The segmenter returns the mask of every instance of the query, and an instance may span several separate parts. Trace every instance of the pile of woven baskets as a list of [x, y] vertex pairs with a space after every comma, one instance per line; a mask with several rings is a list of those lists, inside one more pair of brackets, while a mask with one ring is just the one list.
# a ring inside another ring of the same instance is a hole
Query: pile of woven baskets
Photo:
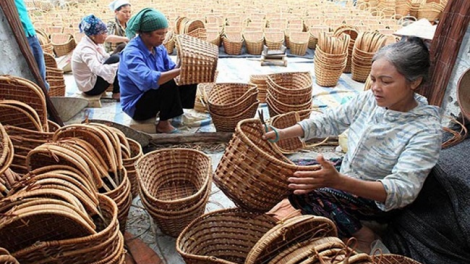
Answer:
[[44, 56], [46, 68], [46, 80], [49, 85], [48, 96], [65, 96], [66, 89], [64, 75], [64, 70], [59, 69], [56, 61], [54, 55], [48, 53], [44, 53]]
[[375, 54], [380, 48], [384, 46], [386, 38], [383, 34], [375, 32], [361, 32], [357, 38], [353, 48], [352, 59], [351, 71], [352, 75], [352, 79], [361, 82], [365, 82], [370, 72], [372, 64], [372, 59]]
[[150, 152], [144, 155], [138, 160], [136, 165], [139, 185], [140, 198], [144, 207], [151, 216], [157, 225], [165, 234], [176, 237], [192, 221], [204, 213], [206, 204], [208, 200], [212, 184], [212, 165], [210, 157], [199, 151], [191, 149], [184, 149], [174, 148], [172, 149], [163, 149]]
[[268, 87], [267, 82], [267, 75], [265, 74], [258, 74], [256, 75], [250, 75], [250, 79], [249, 83], [256, 85], [258, 89], [258, 94], [257, 98], [260, 102], [261, 103], [265, 103], [266, 101], [267, 91]]
[[347, 65], [349, 44], [351, 37], [347, 34], [342, 34], [337, 37], [329, 36], [324, 32], [319, 35], [317, 46], [315, 50], [314, 62], [315, 80], [319, 86], [330, 87], [336, 86], [337, 83]]
[[436, 22], [440, 17], [442, 12], [446, 6], [447, 4], [447, 0], [424, 0], [420, 1], [419, 6], [417, 13], [417, 18], [420, 19], [425, 18], [429, 20], [431, 22]]
[[353, 52], [354, 45], [359, 33], [356, 27], [345, 25], [339, 27], [335, 29], [334, 36], [337, 37], [341, 36], [341, 34], [346, 34], [350, 36], [350, 40], [349, 42], [347, 59], [346, 66], [343, 71], [345, 73], [350, 73], [351, 71], [352, 52]]
[[293, 111], [298, 111], [310, 109], [312, 105], [312, 80], [310, 72], [286, 72], [280, 73], [268, 74], [267, 79], [268, 90], [267, 91], [266, 101], [268, 106], [270, 116], [273, 117], [279, 114], [287, 113]]
[[208, 106], [212, 121], [215, 127], [218, 132], [233, 132], [238, 122], [244, 119], [253, 118], [255, 115], [259, 105], [258, 94], [258, 90], [256, 85], [244, 83], [215, 83], [209, 93], [208, 102]]

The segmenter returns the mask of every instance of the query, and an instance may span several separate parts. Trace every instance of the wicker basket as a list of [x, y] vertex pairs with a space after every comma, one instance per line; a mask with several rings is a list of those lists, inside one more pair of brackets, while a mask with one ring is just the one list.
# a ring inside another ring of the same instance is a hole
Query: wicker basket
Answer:
[[131, 188], [131, 193], [133, 198], [137, 196], [138, 194], [138, 189], [137, 174], [135, 166], [136, 161], [142, 156], [143, 156], [143, 152], [142, 147], [138, 142], [132, 139], [128, 138], [129, 147], [131, 155], [127, 158], [123, 158], [123, 165], [127, 172], [127, 176], [130, 182]]
[[246, 264], [267, 263], [276, 256], [279, 252], [297, 244], [310, 240], [314, 238], [331, 237], [337, 236], [337, 232], [335, 224], [329, 219], [321, 216], [305, 215], [293, 217], [282, 222], [271, 229], [254, 245], [247, 257], [245, 262]]
[[51, 35], [51, 44], [52, 42], [54, 52], [57, 57], [60, 57], [65, 55], [73, 51], [76, 46], [76, 42], [71, 34], [61, 33], [54, 33], [52, 34]]
[[173, 31], [169, 31], [165, 37], [165, 41], [164, 39], [163, 44], [165, 48], [166, 49], [168, 54], [173, 54], [173, 53], [175, 46], [175, 41], [173, 33]]
[[225, 53], [229, 55], [237, 55], [241, 54], [242, 49], [244, 41], [243, 40], [241, 33], [234, 33], [226, 32], [222, 40]]
[[373, 257], [374, 263], [387, 264], [421, 264], [421, 263], [405, 256], [394, 254], [380, 254], [378, 255], [373, 255]]
[[117, 208], [115, 203], [109, 198], [103, 195], [98, 194], [99, 208], [102, 216], [95, 219], [95, 223], [97, 232], [93, 235], [63, 240], [36, 242], [34, 245], [11, 254], [17, 258], [20, 263], [74, 263], [78, 264], [93, 263], [122, 263], [122, 258], [124, 255], [124, 248], [123, 237], [119, 231], [119, 225], [117, 219]]
[[181, 64], [181, 72], [179, 76], [174, 79], [178, 85], [194, 84], [206, 82], [214, 82], [216, 73], [218, 58], [218, 47], [213, 44], [207, 42], [196, 38], [185, 35], [177, 35], [176, 38], [177, 55], [178, 59]]
[[258, 214], [247, 212], [241, 209], [235, 208], [215, 211], [202, 215], [193, 221], [182, 231], [177, 240], [176, 244], [176, 248], [187, 264], [213, 264], [220, 263], [227, 264], [244, 263], [246, 257], [251, 249], [265, 233], [275, 226], [275, 220], [271, 217], [265, 214]]
[[44, 132], [40, 119], [38, 115], [34, 109], [27, 104], [19, 101], [13, 100], [0, 100], [0, 123], [6, 125], [10, 125], [18, 127], [37, 131]]
[[264, 36], [262, 31], [257, 31], [259, 32], [246, 32], [243, 34], [244, 40], [245, 38], [245, 43], [248, 54], [256, 55], [260, 55], [262, 53], [264, 44]]
[[233, 116], [238, 114], [246, 109], [252, 105], [256, 100], [258, 91], [256, 85], [251, 84], [237, 83], [215, 83], [211, 89], [208, 96], [208, 104], [209, 112], [212, 113], [223, 116]]
[[284, 32], [280, 30], [273, 32], [265, 32], [265, 43], [269, 50], [280, 50], [283, 45], [285, 39]]
[[247, 119], [252, 118], [256, 115], [256, 111], [259, 105], [259, 101], [256, 100], [253, 104], [249, 106], [245, 109], [241, 109], [240, 112], [235, 115], [231, 116], [226, 116], [218, 115], [212, 112], [211, 115], [212, 121], [215, 127], [217, 132], [233, 132], [240, 121]]
[[309, 41], [310, 34], [307, 32], [291, 32], [289, 38], [289, 46], [291, 53], [295, 55], [304, 56], [307, 50]]
[[262, 139], [263, 134], [262, 125], [259, 119], [246, 119], [238, 123], [232, 139], [227, 147], [223, 156], [217, 167], [214, 176], [214, 181], [219, 188], [236, 204], [240, 207], [250, 211], [255, 211], [264, 212], [269, 210], [289, 194], [288, 183], [287, 178], [291, 176], [295, 171], [304, 170], [316, 170], [315, 166], [296, 166], [282, 154], [276, 146]]
[[183, 229], [188, 224], [203, 213], [210, 192], [212, 179], [212, 169], [210, 157], [199, 151], [190, 149], [177, 149], [164, 149], [153, 151], [142, 156], [136, 163], [136, 168], [139, 185], [139, 190], [142, 202], [147, 210], [152, 216], [154, 220], [163, 232], [171, 236], [177, 236]]

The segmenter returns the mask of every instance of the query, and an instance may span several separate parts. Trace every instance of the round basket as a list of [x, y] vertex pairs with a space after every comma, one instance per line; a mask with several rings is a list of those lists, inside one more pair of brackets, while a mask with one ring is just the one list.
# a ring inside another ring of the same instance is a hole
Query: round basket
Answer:
[[253, 247], [246, 259], [245, 264], [267, 263], [282, 251], [303, 242], [314, 238], [331, 237], [337, 237], [337, 230], [335, 224], [329, 218], [310, 215], [303, 215], [290, 218], [275, 226], [264, 235], [259, 240]]
[[187, 264], [213, 264], [220, 263], [227, 264], [244, 263], [246, 257], [252, 248], [265, 233], [275, 226], [275, 219], [265, 214], [258, 214], [247, 212], [241, 209], [234, 208], [220, 210], [204, 214], [193, 221], [182, 231], [177, 240], [176, 244], [176, 248]]
[[460, 78], [458, 83], [457, 90], [457, 97], [460, 108], [462, 113], [466, 118], [470, 120], [470, 69], [468, 69]]
[[[174, 148], [176, 149], [163, 149], [150, 152], [142, 156], [136, 163], [136, 168], [140, 194], [145, 206], [164, 233], [174, 236], [177, 236], [186, 225], [199, 215], [203, 213], [211, 186], [212, 178], [212, 167], [210, 157], [199, 151], [190, 149]], [[188, 212], [198, 211], [198, 214], [192, 214]]]
[[176, 35], [177, 58], [181, 65], [181, 72], [179, 76], [174, 79], [178, 85], [194, 84], [208, 82], [213, 82], [215, 81], [218, 58], [218, 47], [215, 45], [203, 40], [185, 35]]
[[284, 198], [287, 197], [290, 192], [287, 179], [296, 171], [303, 170], [307, 171], [316, 170], [317, 166], [298, 166], [284, 156], [274, 144], [262, 139], [263, 131], [260, 119], [245, 119], [238, 123], [232, 138], [227, 147], [218, 165], [214, 175], [214, 181], [219, 188], [236, 204], [240, 207], [250, 211], [255, 211], [264, 212], [268, 211]]

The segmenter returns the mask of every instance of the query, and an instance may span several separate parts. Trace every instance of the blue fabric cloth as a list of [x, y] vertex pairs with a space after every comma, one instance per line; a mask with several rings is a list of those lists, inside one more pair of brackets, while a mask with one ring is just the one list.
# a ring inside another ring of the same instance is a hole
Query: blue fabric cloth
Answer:
[[174, 69], [176, 65], [168, 55], [166, 49], [162, 45], [153, 48], [153, 55], [144, 44], [140, 36], [138, 36], [130, 41], [122, 52], [118, 72], [118, 79], [120, 84], [121, 94], [121, 103], [123, 111], [127, 114], [132, 117], [134, 116], [136, 104], [145, 92], [151, 89], [158, 89], [159, 87], [158, 82], [161, 76], [161, 73]]
[[103, 21], [92, 14], [84, 17], [79, 25], [80, 32], [83, 33], [88, 36], [98, 35], [100, 34], [107, 33], [107, 26]]
[[15, 4], [18, 12], [19, 13], [19, 17], [26, 35], [27, 37], [31, 37], [36, 35], [35, 29], [29, 16], [26, 5], [25, 6], [24, 0], [15, 0]]

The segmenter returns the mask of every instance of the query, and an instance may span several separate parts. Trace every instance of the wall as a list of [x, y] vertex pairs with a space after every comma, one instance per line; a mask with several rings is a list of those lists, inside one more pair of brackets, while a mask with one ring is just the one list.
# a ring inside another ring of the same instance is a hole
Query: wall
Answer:
[[31, 80], [35, 80], [23, 55], [14, 37], [10, 26], [6, 18], [2, 8], [0, 8], [0, 56], [1, 60], [0, 67], [0, 75], [6, 74], [16, 76], [22, 77]]
[[[457, 59], [455, 63], [449, 83], [447, 87], [445, 96], [443, 102], [441, 106], [443, 110], [443, 114], [445, 115], [457, 117], [460, 113], [460, 108], [457, 99], [457, 88], [458, 82], [463, 73], [469, 69], [470, 69], [470, 25], [467, 30], [461, 45]], [[443, 122], [447, 122], [444, 119]], [[470, 87], [467, 88], [470, 89]]]

